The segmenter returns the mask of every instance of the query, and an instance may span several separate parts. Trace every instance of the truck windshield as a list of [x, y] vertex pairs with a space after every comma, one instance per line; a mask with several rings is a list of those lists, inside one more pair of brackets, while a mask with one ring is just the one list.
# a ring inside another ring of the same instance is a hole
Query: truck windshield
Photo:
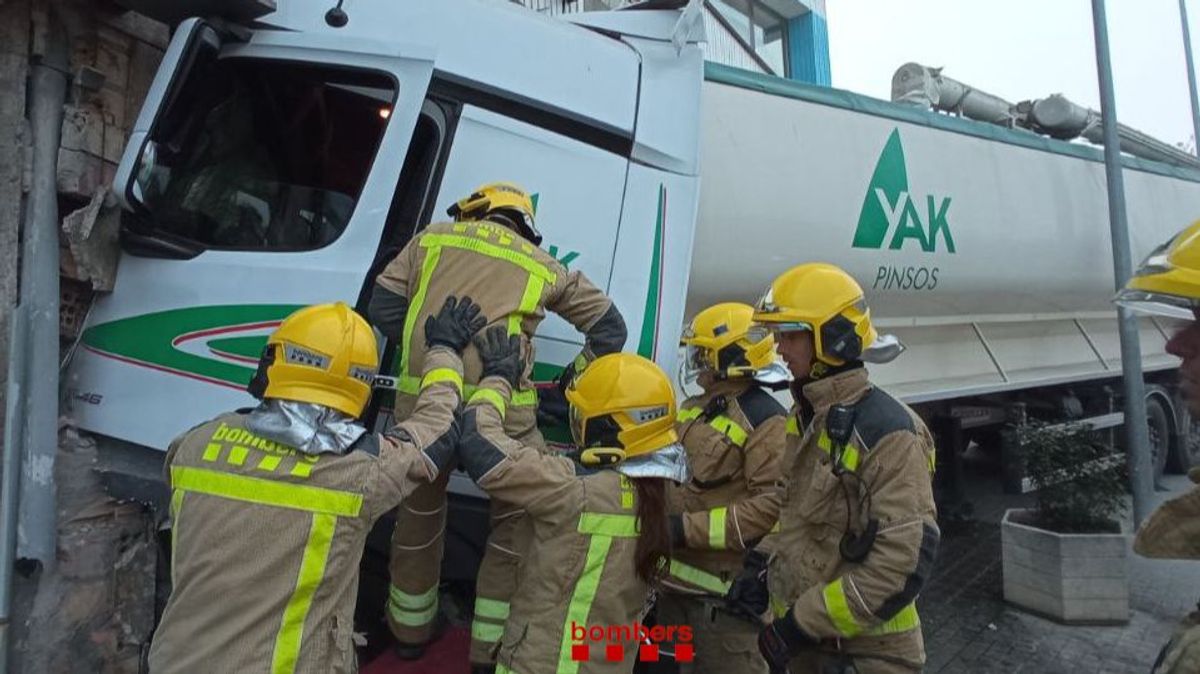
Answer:
[[268, 60], [240, 58], [202, 58], [193, 63], [183, 84], [171, 91], [139, 163], [133, 196], [146, 208], [131, 223], [136, 230], [196, 247], [287, 251], [319, 248], [332, 242], [344, 231], [365, 181], [394, 104], [396, 87], [392, 78], [377, 73]]

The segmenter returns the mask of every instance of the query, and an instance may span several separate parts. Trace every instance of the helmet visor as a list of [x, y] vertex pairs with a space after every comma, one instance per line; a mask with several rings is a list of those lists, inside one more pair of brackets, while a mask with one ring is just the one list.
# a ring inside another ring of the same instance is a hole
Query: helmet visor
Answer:
[[1197, 300], [1180, 296], [1127, 288], [1118, 292], [1113, 301], [1117, 305], [1139, 313], [1163, 316], [1187, 320], [1196, 320], [1196, 308], [1200, 308], [1200, 304]]
[[685, 355], [683, 377], [686, 384], [694, 383], [702, 372], [713, 369], [708, 361], [708, 350], [693, 344], [688, 344], [685, 349]]
[[581, 448], [584, 447], [584, 418], [578, 407], [573, 404], [569, 406], [569, 423], [571, 435], [576, 446]]

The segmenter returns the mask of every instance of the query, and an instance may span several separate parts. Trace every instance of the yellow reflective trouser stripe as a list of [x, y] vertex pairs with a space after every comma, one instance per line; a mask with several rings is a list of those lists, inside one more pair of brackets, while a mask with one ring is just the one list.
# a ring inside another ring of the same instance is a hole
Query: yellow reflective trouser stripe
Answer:
[[702, 410], [698, 407], [693, 408], [679, 409], [677, 412], [677, 421], [682, 422], [698, 418], [701, 414]]
[[434, 587], [427, 591], [416, 595], [407, 593], [393, 585], [389, 591], [388, 609], [393, 620], [399, 624], [412, 627], [417, 627], [425, 625], [431, 622], [436, 614], [437, 608], [437, 588]]
[[718, 549], [724, 549], [726, 546], [726, 521], [727, 507], [723, 506], [709, 510], [709, 544], [711, 548]]
[[522, 333], [522, 322], [525, 316], [534, 312], [540, 302], [546, 279], [535, 274], [530, 274], [521, 300], [517, 312], [509, 315], [507, 330], [509, 336]]
[[511, 608], [509, 602], [480, 597], [477, 597], [475, 601], [474, 615], [499, 620], [504, 620], [508, 618]]
[[669, 572], [672, 576], [710, 592], [724, 596], [728, 591], [731, 585], [730, 581], [723, 581], [720, 577], [703, 570], [673, 559], [669, 563]]
[[741, 426], [725, 415], [719, 415], [708, 422], [714, 429], [730, 438], [733, 443], [740, 447], [744, 446], [748, 436], [747, 432]]
[[174, 582], [175, 578], [176, 548], [180, 532], [179, 525], [184, 493], [182, 489], [176, 488], [172, 490], [172, 495], [170, 503], [170, 513], [172, 525], [171, 534], [171, 577]]
[[503, 635], [504, 627], [505, 626], [476, 620], [472, 622], [471, 633], [472, 639], [483, 642], [493, 643], [499, 641]]
[[516, 672], [508, 667], [501, 664], [497, 663], [495, 671], [495, 674], [517, 674]]
[[454, 384], [458, 390], [461, 397], [463, 389], [463, 383], [462, 376], [455, 370], [448, 368], [435, 368], [426, 373], [422, 379], [420, 387], [422, 390], [438, 383], [445, 382], [450, 382]]
[[478, 402], [486, 402], [494, 406], [503, 420], [506, 412], [506, 404], [502, 395], [495, 390], [481, 388], [476, 390], [470, 395], [469, 404], [474, 404]]
[[441, 247], [431, 247], [426, 250], [417, 287], [413, 296], [405, 318], [398, 371], [401, 377], [402, 392], [415, 394], [419, 392], [419, 384], [411, 391], [404, 390], [404, 378], [410, 376], [409, 363], [409, 357], [411, 353], [412, 335], [418, 315], [425, 301], [431, 277], [440, 259]]
[[279, 633], [276, 638], [271, 667], [272, 674], [291, 674], [295, 669], [300, 651], [305, 620], [310, 609], [314, 595], [323, 578], [337, 520], [335, 515], [324, 513], [313, 513], [312, 527], [305, 547], [295, 588], [285, 608]]
[[182, 466], [171, 466], [171, 486], [176, 489], [207, 494], [230, 499], [324, 514], [353, 517], [357, 517], [361, 510], [363, 498], [361, 494], [226, 473], [208, 469]]
[[818, 438], [817, 443], [818, 447], [826, 453], [830, 453], [832, 446], [832, 441], [831, 439], [823, 429]]
[[613, 540], [609, 535], [593, 535], [590, 541], [582, 574], [576, 584], [569, 605], [562, 633], [558, 666], [556, 670], [558, 674], [577, 674], [580, 663], [571, 658], [571, 628], [574, 624], [587, 625], [590, 612]]
[[610, 537], [636, 537], [638, 533], [636, 516], [632, 515], [593, 513], [584, 513], [580, 517], [577, 529], [580, 533], [591, 534]]
[[797, 417], [793, 415], [789, 415], [786, 425], [786, 433], [790, 435], [800, 435]]

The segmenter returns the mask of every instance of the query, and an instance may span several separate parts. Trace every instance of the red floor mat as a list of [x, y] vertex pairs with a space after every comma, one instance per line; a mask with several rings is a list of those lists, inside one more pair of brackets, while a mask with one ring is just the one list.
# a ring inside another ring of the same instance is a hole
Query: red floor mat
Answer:
[[360, 668], [360, 674], [469, 674], [468, 654], [470, 641], [469, 631], [465, 628], [448, 628], [442, 637], [428, 648], [422, 658], [417, 661], [404, 661], [396, 657], [390, 648], [377, 658]]

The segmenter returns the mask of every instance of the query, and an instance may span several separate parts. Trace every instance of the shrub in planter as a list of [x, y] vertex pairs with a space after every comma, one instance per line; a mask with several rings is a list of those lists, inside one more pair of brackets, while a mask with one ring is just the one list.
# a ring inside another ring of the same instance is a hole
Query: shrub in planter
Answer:
[[1002, 524], [1004, 591], [1005, 600], [1065, 622], [1100, 623], [1126, 622], [1128, 618], [1128, 544], [1117, 519], [1124, 509], [1125, 481], [1122, 457], [1081, 427], [1033, 425], [1020, 430], [1029, 478], [1037, 489], [1035, 510], [1008, 510]]

